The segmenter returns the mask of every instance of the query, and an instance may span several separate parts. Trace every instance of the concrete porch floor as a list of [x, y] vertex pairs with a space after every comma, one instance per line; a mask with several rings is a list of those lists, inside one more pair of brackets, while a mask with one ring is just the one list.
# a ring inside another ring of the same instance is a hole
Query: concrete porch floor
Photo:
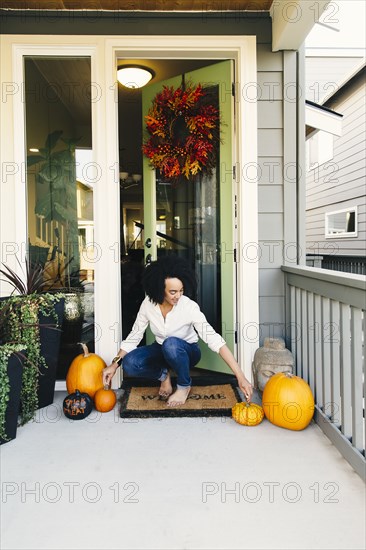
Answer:
[[62, 401], [66, 393], [57, 391], [54, 405], [38, 411], [37, 421], [18, 429], [17, 439], [1, 447], [1, 549], [93, 550], [136, 549], [279, 549], [365, 549], [365, 485], [314, 422], [303, 432], [293, 432], [275, 427], [265, 420], [259, 426], [250, 428], [239, 425], [229, 418], [120, 419], [117, 410], [101, 415], [95, 412], [83, 421], [70, 421], [62, 415]]

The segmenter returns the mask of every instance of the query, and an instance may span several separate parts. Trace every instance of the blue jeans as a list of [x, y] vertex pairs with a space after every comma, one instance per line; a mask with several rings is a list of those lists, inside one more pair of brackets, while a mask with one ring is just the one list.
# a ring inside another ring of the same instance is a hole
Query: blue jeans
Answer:
[[139, 347], [126, 354], [123, 360], [122, 365], [123, 371], [130, 376], [145, 377], [163, 381], [167, 378], [169, 367], [177, 374], [177, 388], [191, 386], [192, 381], [190, 375], [189, 370], [198, 363], [201, 357], [201, 353], [197, 343], [191, 344], [177, 337], [168, 337], [161, 345], [156, 342], [150, 345]]

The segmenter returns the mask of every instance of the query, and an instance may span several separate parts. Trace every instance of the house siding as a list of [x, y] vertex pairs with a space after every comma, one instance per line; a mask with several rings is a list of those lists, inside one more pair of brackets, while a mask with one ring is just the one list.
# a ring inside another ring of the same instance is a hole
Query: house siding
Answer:
[[[366, 98], [366, 86], [363, 78], [358, 78], [333, 101], [326, 105], [343, 115], [343, 122], [342, 135], [334, 138], [334, 155], [333, 160], [307, 172], [306, 213], [306, 226], [307, 254], [331, 254], [365, 256], [366, 250], [366, 208], [365, 204], [366, 150], [365, 146], [366, 132], [365, 128], [366, 118], [365, 102]], [[357, 205], [358, 220], [357, 227], [358, 233], [357, 237], [331, 238], [325, 238], [325, 213], [345, 209]]]
[[343, 81], [345, 77], [353, 72], [362, 61], [362, 55], [348, 56], [320, 56], [318, 51], [316, 56], [307, 55], [306, 60], [306, 99], [322, 105], [326, 97], [334, 93], [339, 87], [339, 83]]
[[259, 94], [258, 99], [258, 219], [259, 241], [259, 300], [260, 342], [261, 346], [265, 337], [283, 336], [285, 320], [285, 309], [284, 304], [285, 288], [284, 275], [280, 268], [283, 263], [284, 237], [284, 183], [283, 179], [284, 157], [284, 150], [283, 57], [282, 52], [272, 53], [270, 40], [267, 44], [258, 45], [257, 69]]

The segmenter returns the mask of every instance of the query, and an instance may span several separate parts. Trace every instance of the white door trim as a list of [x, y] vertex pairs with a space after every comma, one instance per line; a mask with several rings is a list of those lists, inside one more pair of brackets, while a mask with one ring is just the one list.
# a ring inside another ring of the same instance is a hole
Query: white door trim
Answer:
[[[9, 130], [5, 126], [5, 121], [12, 120], [12, 135], [3, 147], [2, 158], [14, 162], [20, 168], [25, 161], [24, 126], [24, 106], [21, 95], [21, 88], [24, 81], [22, 55], [90, 55], [92, 62], [92, 79], [99, 94], [92, 104], [93, 151], [101, 173], [100, 185], [96, 185], [94, 203], [95, 239], [101, 249], [101, 256], [95, 267], [95, 293], [96, 351], [108, 362], [118, 350], [121, 332], [119, 242], [119, 194], [117, 161], [118, 157], [118, 138], [116, 88], [116, 61], [118, 56], [122, 57], [214, 59], [234, 59], [236, 63], [237, 165], [239, 176], [237, 181], [239, 218], [237, 254], [239, 262], [238, 269], [239, 276], [238, 301], [239, 362], [247, 377], [251, 378], [251, 362], [259, 341], [258, 256], [253, 251], [258, 249], [258, 218], [257, 186], [252, 177], [247, 179], [245, 167], [257, 165], [257, 121], [256, 100], [250, 98], [250, 87], [256, 86], [256, 36], [194, 36], [142, 36], [59, 36], [3, 35], [1, 39], [2, 81], [16, 83], [19, 87], [2, 107], [2, 135], [9, 135]], [[13, 186], [1, 184], [2, 199], [9, 200], [9, 190], [12, 195], [10, 199], [20, 213], [15, 224], [8, 215], [5, 239], [19, 244], [27, 242], [25, 180], [21, 169], [8, 177]], [[226, 261], [233, 261], [232, 251], [226, 250]]]
[[[238, 337], [238, 361], [246, 375], [250, 380], [253, 355], [259, 344], [258, 239], [258, 195], [256, 182], [247, 178], [245, 167], [257, 166], [257, 109], [256, 100], [250, 96], [250, 89], [256, 86], [257, 77], [256, 58], [256, 40], [254, 36], [195, 36], [193, 41], [191, 36], [129, 36], [127, 37], [111, 37], [106, 40], [106, 77], [107, 89], [114, 90], [117, 58], [133, 58], [234, 59], [236, 63], [236, 99], [237, 133], [236, 131], [238, 208], [239, 215], [237, 252], [238, 262]], [[108, 101], [106, 110], [107, 126], [109, 130], [107, 151], [109, 165], [113, 165], [118, 155], [118, 147], [117, 102]], [[233, 252], [226, 250], [227, 261], [233, 261]], [[115, 285], [120, 274], [115, 271]], [[227, 91], [231, 101], [231, 90]]]

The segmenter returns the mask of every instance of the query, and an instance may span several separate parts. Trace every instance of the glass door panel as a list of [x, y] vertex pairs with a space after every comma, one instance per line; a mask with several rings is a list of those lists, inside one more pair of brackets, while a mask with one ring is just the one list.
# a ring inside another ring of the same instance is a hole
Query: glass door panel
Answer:
[[33, 264], [41, 264], [44, 269], [44, 278], [47, 282], [45, 289], [51, 292], [61, 291], [66, 293], [65, 313], [57, 378], [64, 381], [71, 360], [81, 352], [78, 342], [85, 342], [90, 350], [94, 352], [94, 265], [97, 258], [97, 251], [94, 243], [93, 188], [97, 178], [92, 151], [91, 98], [91, 65], [89, 57], [54, 57], [28, 56], [24, 58], [25, 70], [25, 97], [27, 165], [28, 237], [29, 260]]
[[195, 181], [184, 181], [176, 185], [169, 185], [160, 178], [156, 178], [156, 219], [157, 257], [168, 255], [172, 253], [185, 258], [195, 270], [198, 282], [197, 299], [209, 322], [217, 331], [221, 332], [221, 303], [220, 266], [218, 248], [220, 229], [219, 206], [219, 181], [216, 174], [209, 178], [205, 177], [199, 178]]
[[[230, 348], [235, 352], [234, 332], [235, 292], [234, 264], [231, 256], [226, 257], [225, 250], [233, 250], [234, 217], [232, 179], [232, 135], [233, 103], [231, 93], [232, 71], [232, 62], [226, 61], [184, 74], [186, 83], [202, 84], [204, 88], [209, 90], [212, 100], [220, 109], [221, 141], [216, 170], [211, 177], [202, 177], [190, 182], [183, 178], [181, 182], [171, 185], [154, 170], [149, 165], [148, 159], [144, 158], [143, 178], [144, 182], [145, 240], [145, 261], [150, 255], [152, 260], [172, 252], [186, 258], [196, 273], [199, 284], [197, 300], [210, 323], [218, 332], [222, 333]], [[151, 102], [164, 85], [178, 87], [182, 81], [182, 76], [177, 76], [166, 81], [148, 85], [143, 91], [143, 120], [148, 112]], [[231, 372], [218, 355], [210, 351], [205, 343], [201, 343], [202, 359], [198, 366], [205, 369], [226, 372]]]
[[142, 137], [141, 108], [141, 89], [130, 89], [118, 84], [118, 111], [119, 143], [120, 187], [121, 249], [122, 335], [123, 339], [128, 335], [133, 325], [141, 303], [144, 298], [144, 292], [141, 285], [141, 278], [144, 266], [144, 216], [141, 143]]

